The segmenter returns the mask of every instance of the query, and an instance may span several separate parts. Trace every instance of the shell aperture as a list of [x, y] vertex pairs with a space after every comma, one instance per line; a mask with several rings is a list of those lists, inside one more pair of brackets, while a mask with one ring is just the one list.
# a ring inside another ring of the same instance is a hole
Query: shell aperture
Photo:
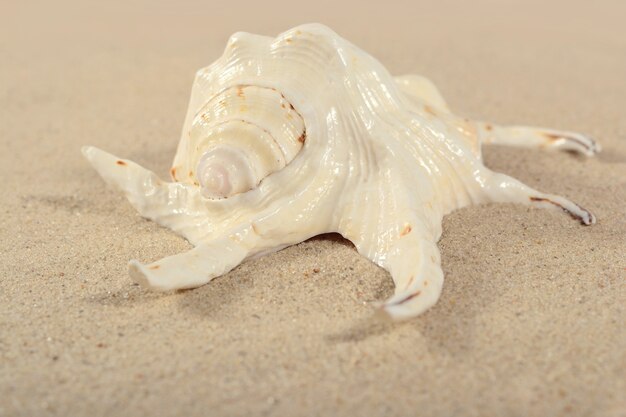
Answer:
[[274, 38], [243, 33], [233, 34], [221, 58], [196, 74], [188, 111], [171, 172], [174, 182], [166, 183], [150, 171], [129, 160], [123, 160], [91, 146], [83, 148], [84, 155], [103, 178], [123, 192], [140, 214], [186, 237], [195, 247], [191, 250], [146, 265], [132, 260], [129, 273], [135, 280], [151, 288], [163, 291], [201, 286], [231, 270], [247, 259], [276, 251], [322, 233], [337, 232], [354, 243], [359, 253], [391, 273], [396, 293], [378, 308], [394, 319], [412, 318], [435, 304], [442, 291], [443, 277], [437, 245], [443, 216], [456, 209], [475, 203], [511, 202], [564, 211], [588, 226], [596, 221], [590, 212], [563, 197], [539, 192], [513, 178], [492, 171], [483, 165], [480, 147], [485, 143], [575, 151], [590, 156], [600, 147], [584, 134], [521, 126], [503, 126], [465, 119], [452, 113], [436, 87], [426, 78], [415, 75], [392, 77], [378, 61], [321, 24], [298, 26]]

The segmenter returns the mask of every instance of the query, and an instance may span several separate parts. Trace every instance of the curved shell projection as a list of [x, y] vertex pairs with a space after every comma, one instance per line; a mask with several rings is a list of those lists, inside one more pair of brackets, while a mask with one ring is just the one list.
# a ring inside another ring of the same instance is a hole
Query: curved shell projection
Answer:
[[482, 163], [481, 144], [485, 143], [575, 151], [592, 156], [600, 147], [584, 134], [521, 126], [501, 126], [454, 116], [436, 87], [426, 78], [414, 75], [393, 78], [377, 60], [324, 26], [315, 24], [296, 27], [274, 38], [243, 33], [232, 35], [221, 58], [197, 73], [182, 134], [171, 172], [174, 182], [167, 183], [145, 168], [92, 147], [85, 147], [82, 152], [105, 180], [125, 192], [132, 205], [143, 215], [181, 234], [196, 246], [192, 250], [147, 264], [131, 260], [129, 273], [137, 281], [153, 289], [166, 290], [197, 287], [225, 273], [247, 259], [276, 251], [322, 233], [337, 232], [354, 243], [359, 253], [390, 272], [396, 287], [395, 294], [378, 308], [396, 320], [418, 315], [438, 301], [444, 279], [437, 246], [443, 216], [466, 205], [493, 202], [511, 202], [564, 211], [585, 224], [595, 223], [593, 214], [563, 197], [543, 193], [503, 174], [491, 171]]

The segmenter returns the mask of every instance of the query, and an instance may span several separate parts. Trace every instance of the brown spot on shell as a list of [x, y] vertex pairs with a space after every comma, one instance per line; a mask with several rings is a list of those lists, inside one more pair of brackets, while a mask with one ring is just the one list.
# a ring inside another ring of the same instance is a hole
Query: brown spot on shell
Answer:
[[172, 178], [174, 181], [178, 181], [176, 177], [176, 167], [172, 167], [170, 170], [170, 174]]
[[412, 275], [407, 283], [405, 287], [405, 289], [409, 287], [413, 282], [415, 278], [415, 277], [416, 276]]
[[554, 142], [561, 139], [568, 140], [574, 142], [575, 142], [580, 145], [584, 148], [586, 149], [590, 149], [590, 146], [588, 144], [577, 138], [572, 136], [560, 134], [546, 133], [542, 133], [544, 137], [546, 137], [550, 142]]
[[546, 198], [538, 197], [532, 197], [531, 195], [530, 200], [530, 201], [537, 202], [548, 202], [560, 206], [558, 207], [563, 207], [559, 204], [554, 202], [553, 201]]
[[429, 114], [433, 116], [437, 116], [437, 114], [432, 107], [428, 105], [424, 105], [424, 111]]
[[391, 306], [400, 305], [420, 295], [421, 293], [421, 291], [416, 291], [416, 292], [411, 294], [400, 300], [393, 303], [387, 304], [387, 306]]
[[125, 166], [127, 165], [126, 162], [125, 162], [121, 160], [117, 160], [116, 163], [116, 164], [121, 166]]
[[408, 234], [412, 231], [412, 229], [411, 225], [406, 225], [403, 229], [400, 234], [400, 236], [404, 236]]
[[160, 265], [152, 265], [154, 266], [150, 266], [149, 269], [155, 270], [160, 268]]
[[241, 98], [245, 98], [244, 91], [242, 86], [238, 86], [237, 89], [237, 96]]
[[251, 227], [254, 233], [258, 235], [260, 234], [258, 228], [257, 230], [257, 225], [256, 227], [255, 223], [251, 223]]
[[314, 267], [313, 272], [317, 274], [318, 272], [319, 274], [320, 270], [319, 268], [315, 268]]
[[299, 142], [304, 144], [306, 140], [306, 132], [303, 132], [298, 138], [298, 140]]
[[489, 131], [493, 130], [493, 126], [490, 124], [486, 124], [485, 127], [486, 130]]

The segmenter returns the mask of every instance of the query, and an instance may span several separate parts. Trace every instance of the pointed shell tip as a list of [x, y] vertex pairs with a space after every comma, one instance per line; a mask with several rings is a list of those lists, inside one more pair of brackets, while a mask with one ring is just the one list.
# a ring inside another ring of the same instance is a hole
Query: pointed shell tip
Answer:
[[135, 260], [130, 260], [128, 265], [129, 267], [129, 274], [133, 281], [139, 284], [145, 288], [150, 288], [151, 286], [146, 276], [142, 270], [144, 266], [139, 262]]
[[81, 152], [84, 156], [88, 158], [90, 152], [93, 147], [91, 146], [86, 145], [81, 147]]

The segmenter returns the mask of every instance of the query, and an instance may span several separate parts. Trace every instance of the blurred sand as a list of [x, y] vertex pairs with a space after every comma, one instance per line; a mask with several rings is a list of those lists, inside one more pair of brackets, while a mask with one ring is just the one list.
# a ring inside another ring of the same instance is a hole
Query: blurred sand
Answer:
[[[626, 416], [626, 343], [624, 321], [626, 258], [626, 35], [624, 2], [543, 2], [482, 0], [470, 2], [389, 2], [369, 7], [323, 3], [190, 3], [185, 6], [152, 2], [112, 5], [59, 2], [0, 5], [0, 193], [0, 416], [216, 415]], [[606, 151], [593, 160], [569, 154], [491, 147], [485, 150], [486, 165], [516, 177], [541, 190], [565, 195], [595, 212], [600, 222], [584, 228], [567, 216], [514, 205], [490, 205], [463, 209], [446, 217], [440, 246], [446, 278], [442, 300], [424, 316], [400, 325], [373, 323], [364, 302], [386, 298], [393, 288], [389, 275], [363, 258], [344, 240], [328, 238], [315, 239], [245, 264], [201, 289], [169, 295], [152, 294], [133, 285], [126, 273], [129, 258], [149, 261], [185, 250], [190, 245], [172, 233], [137, 216], [122, 195], [107, 188], [79, 154], [80, 145], [91, 144], [135, 160], [165, 175], [175, 151], [195, 70], [217, 59], [230, 33], [240, 30], [271, 35], [309, 20], [325, 23], [381, 60], [395, 74], [414, 72], [433, 78], [457, 113], [503, 123], [522, 123], [587, 132], [600, 140]]]

